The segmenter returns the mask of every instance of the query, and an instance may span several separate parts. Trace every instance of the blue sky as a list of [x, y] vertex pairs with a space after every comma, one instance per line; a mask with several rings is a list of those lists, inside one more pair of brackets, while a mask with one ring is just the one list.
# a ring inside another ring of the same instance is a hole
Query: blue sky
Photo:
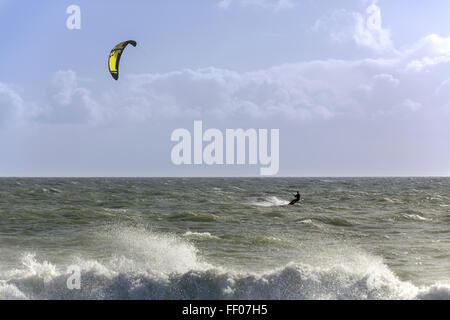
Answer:
[[[171, 132], [179, 127], [192, 130], [193, 120], [202, 120], [206, 128], [280, 128], [280, 176], [319, 176], [450, 175], [450, 21], [447, 16], [450, 11], [450, 1], [417, 1], [231, 0], [167, 1], [48, 1], [0, 0], [0, 30], [3, 41], [0, 70], [0, 176], [258, 176], [259, 166], [174, 166], [170, 160]], [[137, 40], [138, 47], [126, 49], [121, 66], [121, 79], [115, 83], [106, 70], [108, 52], [116, 43], [129, 39]], [[73, 3], [81, 8], [81, 30], [68, 30], [66, 8]]]

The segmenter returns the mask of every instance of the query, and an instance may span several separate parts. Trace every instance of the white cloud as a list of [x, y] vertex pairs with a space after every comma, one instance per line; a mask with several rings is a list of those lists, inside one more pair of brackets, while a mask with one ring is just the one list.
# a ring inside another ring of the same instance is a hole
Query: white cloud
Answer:
[[414, 111], [413, 112], [417, 111], [422, 107], [421, 103], [408, 99], [407, 99], [402, 102], [401, 107], [405, 108], [410, 111]]
[[328, 31], [332, 40], [336, 42], [345, 42], [352, 40], [357, 45], [361, 47], [368, 48], [378, 53], [393, 52], [393, 43], [391, 37], [390, 29], [383, 28], [382, 23], [381, 8], [374, 2], [367, 7], [365, 13], [349, 11], [342, 9], [334, 11], [330, 16], [316, 20], [312, 30], [318, 31], [323, 30]]
[[381, 11], [374, 1], [366, 10], [366, 17], [356, 12], [354, 15], [356, 22], [353, 38], [358, 45], [368, 47], [378, 52], [388, 51], [392, 49], [392, 44], [390, 30], [383, 28], [382, 25]]
[[43, 103], [41, 113], [36, 117], [41, 121], [47, 122], [68, 123], [98, 123], [104, 115], [103, 115], [105, 108], [101, 107], [88, 89], [79, 86], [76, 73], [71, 70], [66, 71], [59, 71], [54, 74], [51, 80], [45, 102]]
[[6, 123], [10, 121], [15, 121], [23, 115], [24, 111], [24, 102], [21, 96], [9, 85], [0, 82], [0, 123]]
[[[449, 91], [450, 60], [446, 60], [450, 53], [450, 38], [444, 38], [437, 35], [430, 35], [408, 48], [400, 51], [390, 59], [363, 59], [354, 61], [334, 60], [320, 60], [282, 65], [251, 72], [238, 72], [219, 68], [187, 69], [160, 74], [144, 74], [122, 77], [114, 91], [99, 92], [94, 82], [85, 82], [83, 87], [74, 71], [57, 71], [51, 79], [45, 101], [40, 101], [38, 109], [35, 103], [23, 98], [10, 86], [0, 83], [0, 115], [2, 119], [31, 119], [35, 121], [51, 123], [131, 123], [152, 121], [156, 119], [212, 118], [221, 119], [269, 119], [279, 117], [291, 120], [331, 119], [335, 117], [347, 117], [356, 115], [371, 117], [422, 112], [437, 112], [448, 109]], [[412, 68], [420, 62], [422, 67]], [[434, 68], [438, 62], [440, 67]]]
[[231, 5], [232, 1], [233, 0], [220, 0], [218, 4], [219, 8], [224, 9], [228, 8]]
[[378, 74], [374, 76], [373, 77], [374, 82], [384, 82], [394, 86], [396, 86], [398, 85], [400, 81], [390, 74]]
[[364, 13], [349, 11], [345, 9], [336, 10], [328, 16], [317, 19], [311, 30], [328, 32], [332, 40], [339, 43], [344, 43], [351, 40], [360, 47], [367, 48], [379, 54], [387, 54], [392, 57], [399, 58], [403, 58], [404, 61], [409, 61], [405, 68], [411, 71], [422, 71], [438, 65], [450, 62], [450, 37], [443, 37], [437, 34], [431, 34], [419, 40], [411, 46], [400, 49], [395, 48], [391, 37], [391, 33], [389, 29], [383, 27], [382, 20], [381, 10], [376, 1], [369, 5]]
[[219, 8], [226, 9], [230, 7], [234, 3], [241, 6], [245, 7], [249, 7], [251, 6], [277, 10], [281, 9], [292, 8], [295, 4], [290, 0], [220, 0], [218, 3]]
[[420, 110], [420, 106], [445, 103], [436, 94], [436, 88], [446, 85], [447, 74], [437, 74], [426, 86], [422, 85], [422, 75], [414, 73], [405, 73], [405, 65], [409, 61], [397, 60], [366, 59], [357, 61], [329, 60], [288, 64], [257, 71], [241, 73], [224, 69], [210, 68], [193, 70], [188, 69], [162, 74], [146, 74], [123, 77], [117, 90], [93, 94], [94, 90], [79, 87], [75, 71], [60, 71], [55, 74], [42, 114], [36, 118], [38, 121], [72, 123], [129, 122], [144, 122], [155, 119], [174, 118], [208, 118], [225, 119], [229, 118], [268, 119], [272, 117], [282, 117], [293, 120], [329, 119], [338, 116], [393, 114], [397, 112], [414, 112]]
[[405, 50], [404, 54], [409, 61], [406, 67], [409, 70], [418, 72], [420, 71], [427, 70], [438, 65], [450, 62], [450, 37], [445, 38], [435, 34], [431, 34], [422, 39], [410, 48]]
[[[449, 78], [445, 80], [436, 88], [435, 94], [436, 92], [436, 95], [446, 94], [450, 94], [450, 78]], [[450, 95], [449, 96], [450, 98]]]

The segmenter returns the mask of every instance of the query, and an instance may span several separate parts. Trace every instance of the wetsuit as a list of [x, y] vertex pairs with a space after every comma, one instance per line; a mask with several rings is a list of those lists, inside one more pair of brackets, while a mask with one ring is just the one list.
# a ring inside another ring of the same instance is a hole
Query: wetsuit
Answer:
[[301, 196], [299, 192], [297, 192], [296, 196], [295, 194], [295, 199], [290, 202], [289, 204], [292, 205], [298, 202], [299, 201]]

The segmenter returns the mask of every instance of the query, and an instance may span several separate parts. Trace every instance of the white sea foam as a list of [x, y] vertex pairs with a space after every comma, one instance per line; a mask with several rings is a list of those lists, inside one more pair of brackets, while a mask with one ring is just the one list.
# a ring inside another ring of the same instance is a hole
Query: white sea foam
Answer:
[[16, 285], [7, 283], [7, 282], [2, 280], [1, 282], [0, 280], [0, 300], [4, 299], [9, 300], [20, 300], [27, 299], [27, 295], [20, 290], [18, 288]]
[[[22, 257], [22, 265], [8, 273], [3, 273], [0, 278], [0, 299], [249, 299], [253, 300], [262, 299], [450, 299], [450, 284], [437, 284], [426, 287], [418, 287], [411, 283], [402, 280], [378, 257], [352, 250], [337, 250], [336, 255], [328, 255], [321, 252], [317, 252], [321, 257], [307, 263], [299, 261], [290, 263], [279, 268], [258, 272], [251, 271], [237, 272], [228, 266], [217, 266], [204, 262], [195, 247], [187, 241], [173, 235], [157, 233], [137, 228], [118, 228], [99, 236], [109, 238], [112, 245], [117, 247], [118, 251], [126, 250], [123, 255], [118, 254], [108, 259], [100, 261], [81, 257], [71, 259], [62, 264], [55, 264], [39, 258], [38, 254], [27, 254]], [[68, 264], [77, 264], [81, 269], [81, 290], [69, 290], [66, 285], [67, 280], [70, 275], [67, 271]]]
[[208, 232], [194, 232], [188, 231], [183, 234], [184, 237], [186, 237], [201, 240], [216, 239], [220, 239], [219, 237], [215, 236]]
[[113, 226], [110, 229], [100, 234], [100, 238], [111, 242], [111, 246], [116, 248], [116, 256], [122, 256], [127, 258], [133, 266], [133, 271], [140, 272], [151, 272], [160, 275], [166, 275], [172, 273], [183, 273], [193, 269], [200, 270], [211, 267], [210, 265], [201, 261], [198, 256], [198, 250], [193, 244], [173, 234], [167, 234], [150, 231], [144, 228]]
[[450, 285], [442, 284], [437, 284], [429, 287], [423, 288], [421, 289], [417, 295], [417, 299], [426, 300], [450, 300]]
[[271, 197], [267, 198], [263, 201], [252, 202], [251, 204], [257, 206], [266, 207], [281, 206], [288, 205], [290, 201], [282, 200], [274, 196]]
[[418, 214], [404, 214], [403, 216], [404, 218], [409, 220], [424, 221], [430, 221], [433, 219], [426, 218]]
[[154, 274], [131, 272], [127, 272], [118, 265], [114, 266], [118, 270], [111, 270], [104, 266], [95, 266], [89, 261], [82, 266], [81, 290], [69, 290], [64, 286], [69, 275], [62, 272], [44, 281], [36, 275], [23, 278], [17, 278], [0, 284], [0, 298], [5, 299], [250, 299], [254, 300], [261, 299], [450, 299], [450, 285], [434, 285], [429, 287], [419, 288], [408, 282], [400, 281], [385, 265], [375, 265], [367, 269], [348, 268], [344, 266], [320, 267], [298, 264], [290, 264], [278, 269], [259, 274], [253, 273], [238, 273], [218, 268], [212, 268], [204, 270], [191, 270], [184, 273], [174, 273], [168, 277], [160, 277]]

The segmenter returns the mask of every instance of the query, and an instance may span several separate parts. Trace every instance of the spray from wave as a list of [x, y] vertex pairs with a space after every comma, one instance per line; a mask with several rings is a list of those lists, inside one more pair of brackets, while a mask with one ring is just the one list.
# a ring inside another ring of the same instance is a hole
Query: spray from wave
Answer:
[[262, 201], [260, 201], [252, 202], [251, 205], [263, 207], [272, 207], [288, 205], [289, 203], [289, 201], [283, 200], [278, 198], [274, 196], [266, 198]]
[[[216, 266], [205, 261], [195, 246], [184, 237], [150, 231], [143, 228], [117, 227], [99, 234], [97, 240], [108, 250], [114, 249], [115, 253], [107, 258], [68, 257], [64, 262], [54, 263], [41, 259], [37, 253], [24, 254], [21, 260], [21, 266], [0, 274], [0, 299], [198, 299], [400, 299], [450, 299], [450, 286], [444, 284], [425, 287], [418, 287], [397, 277], [381, 259], [362, 252], [353, 252], [345, 250], [334, 255], [325, 255], [319, 252], [316, 261], [301, 262], [293, 262], [275, 269], [258, 272], [251, 271], [239, 272], [228, 266]], [[77, 265], [81, 270], [80, 289], [69, 290], [66, 283], [72, 274], [68, 270], [69, 265]]]

